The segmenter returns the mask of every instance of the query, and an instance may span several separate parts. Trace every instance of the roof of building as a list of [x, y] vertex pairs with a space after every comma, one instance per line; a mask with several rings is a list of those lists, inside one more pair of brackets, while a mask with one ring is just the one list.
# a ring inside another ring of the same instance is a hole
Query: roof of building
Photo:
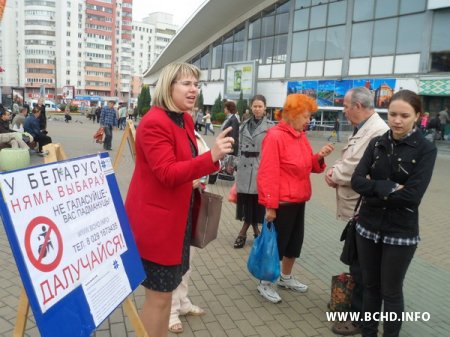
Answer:
[[222, 35], [251, 16], [265, 8], [271, 4], [276, 2], [276, 0], [229, 0], [225, 1], [221, 0], [206, 0], [194, 13], [180, 29], [155, 62], [144, 74], [144, 78], [148, 79], [150, 83], [156, 82], [157, 77], [164, 66], [170, 63], [180, 61], [185, 61], [201, 51], [204, 47], [213, 42]]

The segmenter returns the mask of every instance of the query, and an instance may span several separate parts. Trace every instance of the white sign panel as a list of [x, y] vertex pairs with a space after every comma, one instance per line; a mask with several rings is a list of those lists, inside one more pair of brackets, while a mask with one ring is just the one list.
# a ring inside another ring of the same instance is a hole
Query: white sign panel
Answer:
[[114, 282], [114, 289], [123, 289], [130, 294], [131, 290], [126, 274], [119, 276], [113, 274], [104, 276], [105, 271], [120, 271], [124, 267], [120, 255], [127, 251], [127, 247], [116, 211], [106, 176], [113, 173], [109, 158], [105, 160], [96, 155], [73, 161], [61, 162], [20, 171], [3, 174], [0, 182], [4, 200], [11, 216], [19, 247], [25, 259], [25, 265], [42, 312], [45, 312], [81, 284], [88, 292], [85, 297], [99, 309], [94, 310], [94, 320], [98, 322], [117, 305], [114, 296], [102, 296], [95, 292], [102, 289], [92, 285], [101, 284], [107, 285]]

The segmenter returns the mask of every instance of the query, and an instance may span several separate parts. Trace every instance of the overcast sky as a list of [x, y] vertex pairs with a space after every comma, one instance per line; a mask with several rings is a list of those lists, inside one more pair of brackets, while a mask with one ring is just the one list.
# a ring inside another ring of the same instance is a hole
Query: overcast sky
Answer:
[[174, 24], [181, 26], [198, 8], [206, 0], [133, 0], [133, 20], [140, 21], [150, 13], [159, 11], [169, 13], [174, 15]]

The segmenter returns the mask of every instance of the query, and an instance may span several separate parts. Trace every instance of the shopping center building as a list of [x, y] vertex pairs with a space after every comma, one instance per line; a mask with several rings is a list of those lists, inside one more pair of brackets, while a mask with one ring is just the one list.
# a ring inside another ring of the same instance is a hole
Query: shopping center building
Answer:
[[287, 0], [282, 1], [264, 0], [209, 0], [200, 7], [173, 39], [157, 60], [145, 74], [144, 82], [150, 85], [152, 91], [162, 68], [170, 62], [188, 62], [197, 65], [202, 71], [204, 105], [212, 105], [218, 96], [229, 99], [238, 99], [241, 91], [245, 99], [256, 93], [266, 95], [268, 108], [281, 107], [288, 93], [297, 92], [307, 93], [316, 97], [321, 110], [328, 116], [342, 110], [342, 101], [346, 91], [355, 86], [365, 86], [374, 91], [376, 108], [384, 113], [390, 97], [397, 90], [408, 89], [415, 91], [423, 97], [425, 111], [436, 112], [442, 110], [444, 105], [450, 106], [450, 0]]

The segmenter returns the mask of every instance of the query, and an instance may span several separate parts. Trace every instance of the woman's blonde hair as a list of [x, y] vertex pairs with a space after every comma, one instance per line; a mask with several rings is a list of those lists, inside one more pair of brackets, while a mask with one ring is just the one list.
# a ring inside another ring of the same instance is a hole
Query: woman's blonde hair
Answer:
[[198, 67], [194, 65], [186, 63], [171, 63], [166, 66], [162, 69], [161, 73], [157, 82], [153, 98], [152, 104], [161, 108], [172, 111], [179, 112], [181, 111], [175, 104], [172, 98], [172, 84], [177, 80], [182, 77], [187, 76], [194, 76], [198, 80], [199, 80], [201, 73]]
[[318, 108], [315, 100], [309, 96], [304, 94], [291, 94], [288, 95], [284, 104], [282, 114], [282, 118], [287, 121], [295, 120], [299, 114], [303, 113], [306, 111], [313, 112], [317, 111]]

